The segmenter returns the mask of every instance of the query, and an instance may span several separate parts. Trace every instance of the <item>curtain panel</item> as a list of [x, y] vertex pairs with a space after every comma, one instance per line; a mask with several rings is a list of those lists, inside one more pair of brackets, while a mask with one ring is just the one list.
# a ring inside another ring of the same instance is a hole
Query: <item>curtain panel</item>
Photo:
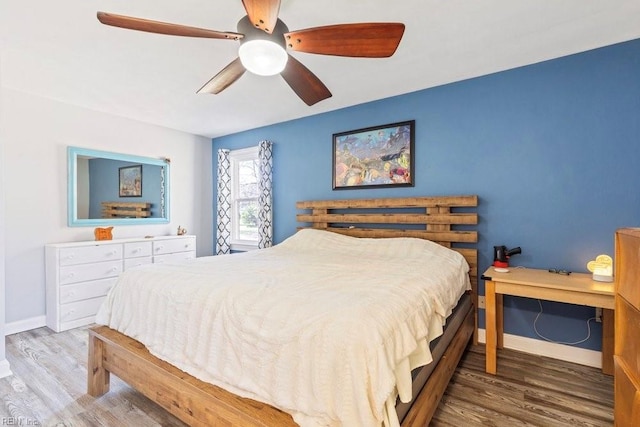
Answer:
[[272, 142], [264, 140], [259, 143], [258, 157], [260, 178], [259, 179], [259, 190], [258, 203], [259, 207], [258, 216], [258, 231], [259, 235], [258, 244], [258, 249], [271, 247], [273, 243], [272, 204]]
[[230, 151], [225, 149], [218, 149], [218, 156], [217, 185], [217, 222], [216, 253], [218, 255], [231, 253], [231, 174]]

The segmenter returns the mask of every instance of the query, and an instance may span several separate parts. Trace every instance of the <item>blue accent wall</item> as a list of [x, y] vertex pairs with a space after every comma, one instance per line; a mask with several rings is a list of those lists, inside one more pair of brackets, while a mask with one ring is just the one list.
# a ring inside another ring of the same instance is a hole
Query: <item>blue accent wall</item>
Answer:
[[[213, 140], [213, 166], [217, 168], [217, 148], [235, 149], [253, 146], [263, 139], [274, 141], [274, 230], [276, 244], [295, 232], [295, 202], [299, 200], [347, 198], [396, 197], [453, 194], [479, 194], [479, 273], [491, 265], [494, 245], [522, 246], [522, 254], [511, 257], [511, 264], [537, 268], [560, 268], [586, 273], [585, 263], [601, 253], [613, 254], [615, 229], [626, 226], [640, 226], [640, 39], [628, 42], [490, 75], [222, 137]], [[406, 120], [416, 120], [415, 187], [332, 191], [332, 133]], [[544, 312], [538, 323], [538, 331], [554, 340], [574, 342], [587, 336], [586, 320], [595, 314], [592, 308], [543, 301]], [[535, 339], [533, 321], [540, 309], [536, 300], [508, 296], [505, 300], [505, 332]], [[591, 322], [592, 336], [579, 347], [598, 350], [602, 347], [600, 323]], [[484, 283], [480, 281], [480, 293], [484, 294]], [[292, 93], [276, 96], [296, 96]]]
[[90, 178], [89, 189], [90, 193], [89, 210], [89, 218], [102, 218], [102, 208], [101, 203], [104, 201], [114, 202], [115, 201], [124, 202], [151, 203], [151, 218], [157, 218], [160, 216], [161, 198], [161, 166], [144, 164], [142, 166], [142, 197], [119, 197], [119, 168], [123, 167], [140, 165], [140, 163], [135, 163], [99, 158], [89, 159], [89, 174]]

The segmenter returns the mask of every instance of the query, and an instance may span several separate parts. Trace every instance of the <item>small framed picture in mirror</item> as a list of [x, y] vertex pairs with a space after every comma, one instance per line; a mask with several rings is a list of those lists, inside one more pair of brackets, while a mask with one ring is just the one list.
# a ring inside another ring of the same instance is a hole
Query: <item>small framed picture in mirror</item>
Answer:
[[119, 168], [119, 197], [142, 197], [142, 165], [122, 167]]

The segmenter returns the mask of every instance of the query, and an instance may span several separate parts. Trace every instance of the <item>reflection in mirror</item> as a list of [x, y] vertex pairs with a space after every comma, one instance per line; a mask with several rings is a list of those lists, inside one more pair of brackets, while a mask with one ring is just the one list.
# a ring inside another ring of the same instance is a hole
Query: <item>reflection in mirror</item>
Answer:
[[85, 226], [169, 223], [169, 164], [167, 160], [128, 155], [74, 147], [68, 147], [68, 226]]

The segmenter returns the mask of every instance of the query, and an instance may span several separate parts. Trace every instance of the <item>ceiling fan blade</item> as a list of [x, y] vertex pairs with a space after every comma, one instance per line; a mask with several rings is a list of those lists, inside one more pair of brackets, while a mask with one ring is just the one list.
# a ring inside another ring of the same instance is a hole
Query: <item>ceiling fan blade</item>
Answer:
[[313, 105], [318, 102], [333, 96], [328, 89], [311, 71], [296, 59], [289, 55], [286, 67], [281, 73], [282, 76], [295, 93], [309, 106]]
[[252, 24], [256, 27], [270, 34], [271, 34], [277, 23], [281, 0], [242, 0], [243, 5]]
[[246, 71], [239, 58], [237, 58], [229, 64], [204, 85], [204, 86], [197, 91], [198, 94], [207, 93], [218, 94], [239, 79]]
[[224, 32], [162, 22], [102, 12], [97, 12], [97, 18], [103, 24], [122, 28], [161, 34], [192, 37], [238, 40], [244, 37], [243, 34], [231, 32]]
[[304, 29], [284, 34], [287, 47], [296, 51], [318, 54], [353, 57], [368, 57], [372, 58], [389, 57], [396, 51], [404, 32], [405, 26], [401, 23], [358, 23], [356, 24], [342, 24]]

